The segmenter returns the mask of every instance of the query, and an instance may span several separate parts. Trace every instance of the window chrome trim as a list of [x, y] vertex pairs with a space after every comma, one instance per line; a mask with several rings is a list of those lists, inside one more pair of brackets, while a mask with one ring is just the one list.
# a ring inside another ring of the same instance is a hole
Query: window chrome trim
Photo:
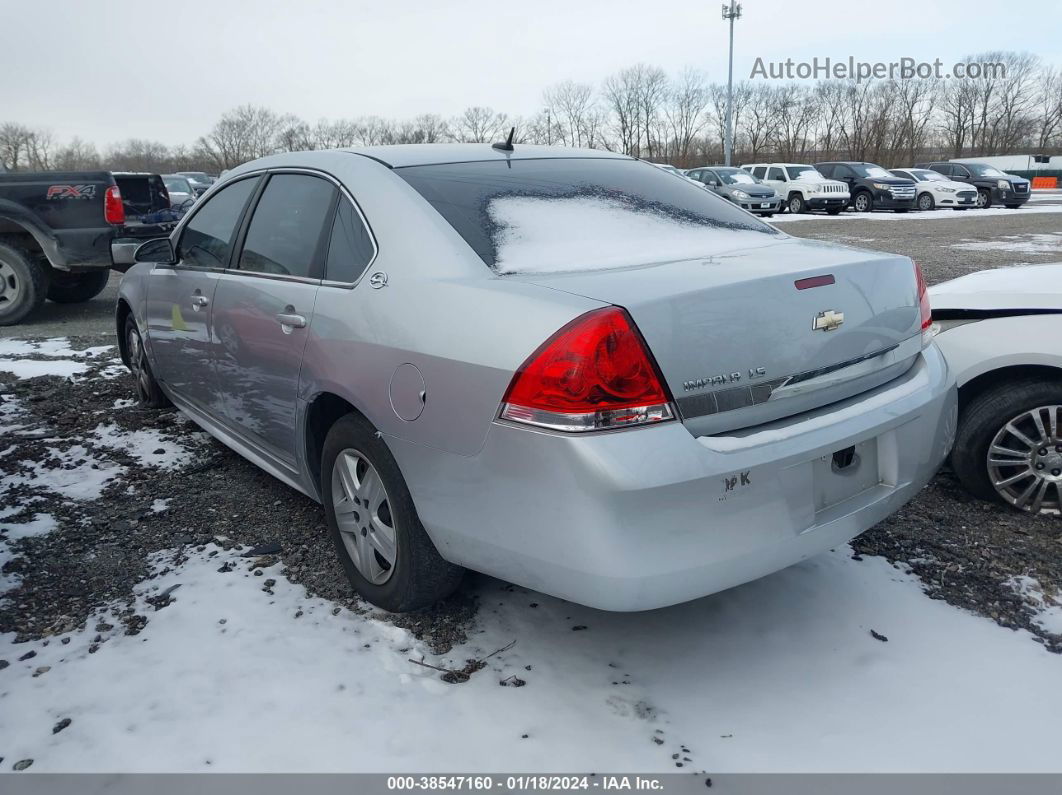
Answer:
[[[233, 183], [245, 177], [287, 173], [302, 174], [322, 178], [333, 184], [340, 192], [340, 201], [344, 197], [351, 203], [367, 232], [373, 247], [373, 254], [358, 279], [352, 282], [272, 274], [234, 268], [219, 269], [218, 272], [250, 277], [261, 277], [273, 280], [315, 284], [340, 289], [354, 289], [379, 257], [379, 245], [375, 234], [360, 206], [343, 183], [330, 173], [310, 167], [292, 166], [266, 168], [242, 174], [232, 180]], [[327, 261], [323, 264], [327, 269]]]

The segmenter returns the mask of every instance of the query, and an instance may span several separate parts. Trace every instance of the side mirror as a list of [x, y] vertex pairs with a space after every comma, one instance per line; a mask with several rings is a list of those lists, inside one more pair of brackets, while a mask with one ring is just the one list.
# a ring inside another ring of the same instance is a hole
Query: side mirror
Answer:
[[139, 246], [134, 253], [134, 263], [148, 262], [163, 265], [174, 265], [176, 261], [175, 251], [169, 238], [160, 238], [147, 241]]
[[719, 187], [719, 183], [714, 180], [710, 180], [706, 183], [711, 187]]

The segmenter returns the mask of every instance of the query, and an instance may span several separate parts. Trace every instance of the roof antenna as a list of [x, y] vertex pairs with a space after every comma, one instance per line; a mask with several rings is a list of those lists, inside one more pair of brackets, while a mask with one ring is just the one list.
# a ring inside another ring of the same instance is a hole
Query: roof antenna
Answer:
[[513, 141], [515, 133], [515, 125], [511, 129], [507, 139], [505, 142], [496, 142], [492, 144], [492, 148], [502, 151], [510, 152], [514, 150]]

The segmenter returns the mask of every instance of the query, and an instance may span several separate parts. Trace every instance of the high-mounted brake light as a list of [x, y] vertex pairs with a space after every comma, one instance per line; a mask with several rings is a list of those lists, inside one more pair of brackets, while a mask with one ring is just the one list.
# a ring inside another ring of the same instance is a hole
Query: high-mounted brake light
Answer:
[[123, 224], [125, 221], [125, 214], [124, 207], [118, 186], [113, 185], [108, 187], [105, 193], [104, 204], [104, 209], [105, 221], [110, 224]]
[[585, 313], [560, 329], [526, 360], [516, 373], [504, 397], [499, 416], [503, 419], [561, 431], [577, 432], [634, 426], [674, 419], [669, 397], [646, 345], [625, 311], [617, 307], [609, 307]]
[[923, 344], [927, 344], [931, 338], [932, 314], [927, 285], [919, 263], [914, 263], [920, 312], [921, 326]]

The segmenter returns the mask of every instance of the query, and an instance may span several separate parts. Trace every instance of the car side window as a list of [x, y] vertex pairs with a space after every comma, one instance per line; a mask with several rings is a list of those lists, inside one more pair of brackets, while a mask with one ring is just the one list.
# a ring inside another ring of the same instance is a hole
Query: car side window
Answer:
[[766, 174], [766, 167], [762, 166], [758, 166], [754, 168], [753, 167], [752, 172], [753, 176], [758, 177], [756, 178], [764, 179]]
[[337, 189], [325, 179], [303, 174], [274, 174], [269, 180], [255, 209], [249, 225], [239, 262], [240, 271], [306, 278], [320, 278], [319, 254], [323, 229]]
[[346, 283], [352, 283], [358, 280], [375, 255], [375, 246], [367, 228], [352, 203], [341, 196], [332, 226], [326, 261], [325, 280]]
[[[840, 166], [836, 167], [829, 164], [819, 164], [814, 167], [825, 177], [828, 178], [833, 178], [836, 176], [844, 176]], [[835, 176], [834, 172], [836, 168], [837, 173]]]
[[182, 232], [177, 249], [178, 262], [185, 266], [209, 268], [227, 268], [236, 230], [248, 200], [253, 193], [259, 181], [257, 177], [237, 181], [221, 189], [199, 207]]
[[967, 178], [971, 176], [969, 171], [965, 167], [953, 165], [950, 171], [950, 176], [964, 177]]
[[950, 164], [938, 164], [932, 167], [933, 169], [946, 176], [952, 176], [954, 172]]
[[779, 167], [771, 167], [768, 171], [766, 179], [771, 180], [785, 181], [782, 169]]

